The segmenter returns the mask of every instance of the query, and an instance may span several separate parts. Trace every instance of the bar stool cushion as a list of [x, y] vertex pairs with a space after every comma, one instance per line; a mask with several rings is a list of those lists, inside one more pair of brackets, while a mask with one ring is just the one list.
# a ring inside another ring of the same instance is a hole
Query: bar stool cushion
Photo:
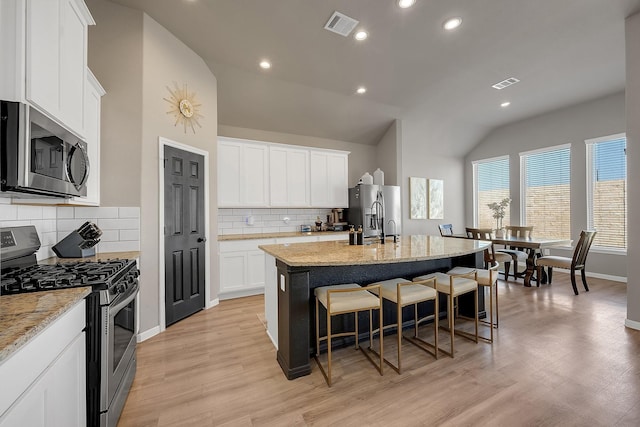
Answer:
[[[440, 272], [436, 272], [414, 278], [414, 281], [426, 280], [436, 277], [436, 284], [438, 292], [449, 294], [450, 292], [450, 279], [452, 276]], [[454, 297], [472, 291], [477, 288], [477, 283], [475, 280], [464, 277], [453, 277], [453, 290], [452, 294]]]
[[448, 275], [465, 275], [470, 274], [474, 271], [478, 272], [477, 273], [477, 284], [484, 286], [490, 286], [496, 283], [498, 278], [497, 272], [493, 274], [493, 283], [491, 283], [491, 274], [490, 270], [482, 269], [475, 269], [467, 267], [455, 267], [447, 272]]
[[[413, 285], [406, 285], [401, 287], [401, 297], [403, 305], [409, 305], [435, 298], [437, 293], [435, 289], [421, 284], [417, 284]], [[371, 285], [380, 285], [381, 287], [382, 297], [397, 304], [397, 284], [400, 283], [413, 283], [412, 282], [402, 278], [396, 278], [374, 283]], [[375, 290], [371, 290], [372, 293], [377, 294]]]
[[379, 308], [380, 302], [378, 297], [367, 291], [362, 289], [358, 284], [352, 283], [319, 287], [314, 290], [316, 296], [321, 303], [326, 308], [328, 305], [327, 298], [329, 290], [346, 289], [361, 289], [360, 291], [332, 293], [331, 298], [331, 309], [330, 314], [334, 314], [344, 312], [348, 312], [373, 309]]

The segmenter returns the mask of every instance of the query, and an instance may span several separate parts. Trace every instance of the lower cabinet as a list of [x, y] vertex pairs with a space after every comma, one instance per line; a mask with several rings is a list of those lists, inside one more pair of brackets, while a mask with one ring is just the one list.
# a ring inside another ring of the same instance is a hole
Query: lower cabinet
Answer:
[[86, 324], [85, 305], [83, 300], [0, 365], [0, 383], [4, 390], [0, 391], [0, 427], [27, 426], [31, 427], [46, 426], [84, 426], [86, 422], [86, 387], [85, 334], [82, 330]]
[[257, 247], [260, 245], [275, 244], [275, 239], [258, 239], [254, 240], [232, 241], [219, 242], [220, 260], [220, 288], [219, 299], [222, 300], [258, 294], [262, 294], [264, 290], [265, 280], [265, 253]]
[[267, 273], [265, 252], [258, 248], [262, 245], [296, 243], [336, 240], [347, 240], [349, 236], [345, 233], [325, 233], [327, 234], [269, 239], [256, 239], [225, 241], [219, 242], [220, 275], [220, 286], [219, 299], [222, 300], [264, 293]]

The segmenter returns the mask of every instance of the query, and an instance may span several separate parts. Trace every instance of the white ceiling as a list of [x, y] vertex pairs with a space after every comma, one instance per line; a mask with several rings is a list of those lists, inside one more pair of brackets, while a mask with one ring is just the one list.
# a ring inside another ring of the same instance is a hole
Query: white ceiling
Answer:
[[[212, 70], [218, 81], [218, 124], [327, 138], [375, 145], [395, 118], [442, 122], [452, 132], [470, 135], [454, 153], [463, 154], [495, 127], [548, 111], [623, 90], [625, 82], [624, 55], [624, 18], [640, 9], [640, 0], [417, 0], [415, 7], [405, 10], [397, 8], [395, 0], [111, 0], [116, 3], [143, 10], [199, 54]], [[361, 43], [324, 30], [325, 23], [335, 10], [357, 19], [371, 36]], [[464, 22], [456, 32], [444, 33], [442, 23], [451, 16], [460, 16]], [[500, 91], [490, 86], [509, 77], [519, 78], [520, 83]], [[273, 65], [270, 71], [259, 70], [258, 61], [267, 57]], [[366, 95], [355, 95], [355, 89], [362, 84], [368, 88]], [[512, 105], [504, 110], [499, 104], [507, 99]]]

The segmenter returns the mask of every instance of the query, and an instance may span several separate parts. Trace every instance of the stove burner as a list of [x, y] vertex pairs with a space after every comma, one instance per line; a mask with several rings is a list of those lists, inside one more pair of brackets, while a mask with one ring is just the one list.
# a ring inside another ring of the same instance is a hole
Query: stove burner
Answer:
[[0, 294], [10, 294], [76, 287], [85, 286], [92, 286], [94, 290], [108, 290], [112, 294], [122, 293], [125, 289], [120, 279], [127, 271], [134, 269], [134, 278], [138, 276], [135, 261], [117, 259], [93, 262], [61, 263], [53, 265], [38, 264], [27, 267], [10, 269], [2, 274], [0, 278]]

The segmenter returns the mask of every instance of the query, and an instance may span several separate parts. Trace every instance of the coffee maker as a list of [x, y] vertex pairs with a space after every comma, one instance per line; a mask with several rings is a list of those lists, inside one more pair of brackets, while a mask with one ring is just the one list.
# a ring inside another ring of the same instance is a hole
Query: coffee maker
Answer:
[[344, 209], [340, 208], [334, 208], [328, 216], [328, 225], [330, 230], [337, 231], [344, 231], [347, 227], [347, 223], [344, 218]]

